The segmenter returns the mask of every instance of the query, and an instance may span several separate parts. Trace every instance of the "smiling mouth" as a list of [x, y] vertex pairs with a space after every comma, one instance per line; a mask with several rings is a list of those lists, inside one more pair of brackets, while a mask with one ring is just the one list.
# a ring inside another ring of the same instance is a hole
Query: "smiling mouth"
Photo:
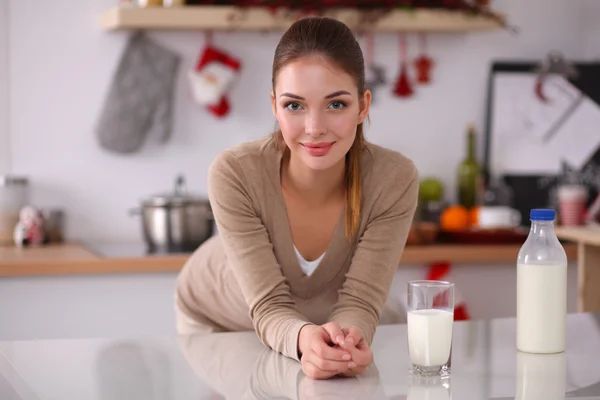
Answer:
[[311, 156], [317, 156], [315, 157], [325, 156], [330, 150], [335, 142], [320, 142], [318, 143], [302, 143], [302, 145]]
[[308, 148], [323, 148], [330, 147], [332, 146], [334, 142], [320, 142], [316, 143], [302, 143], [302, 145]]

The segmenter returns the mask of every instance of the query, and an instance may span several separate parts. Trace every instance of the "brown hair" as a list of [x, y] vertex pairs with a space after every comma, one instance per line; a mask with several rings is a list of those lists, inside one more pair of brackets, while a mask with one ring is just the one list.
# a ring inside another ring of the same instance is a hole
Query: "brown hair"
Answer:
[[[365, 79], [364, 60], [362, 51], [352, 31], [343, 23], [335, 19], [324, 17], [308, 17], [299, 20], [292, 24], [282, 37], [275, 51], [272, 73], [272, 86], [275, 93], [275, 82], [279, 72], [285, 65], [303, 58], [312, 57], [320, 57], [332, 63], [353, 77], [361, 97], [365, 89]], [[345, 230], [347, 238], [351, 239], [356, 233], [360, 219], [361, 193], [361, 179], [360, 154], [365, 142], [363, 130], [363, 122], [357, 126], [355, 139], [346, 157], [346, 172], [345, 176], [346, 184], [346, 203]], [[281, 130], [277, 130], [274, 134], [274, 138], [281, 149], [286, 149]]]

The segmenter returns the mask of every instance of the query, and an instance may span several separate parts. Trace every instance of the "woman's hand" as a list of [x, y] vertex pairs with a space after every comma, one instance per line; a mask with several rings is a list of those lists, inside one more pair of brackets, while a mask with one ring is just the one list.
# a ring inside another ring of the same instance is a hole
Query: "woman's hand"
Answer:
[[337, 340], [344, 338], [345, 334], [337, 323], [330, 322], [322, 326], [314, 325], [305, 325], [300, 331], [298, 344], [302, 369], [305, 375], [313, 379], [327, 379], [331, 377], [350, 370], [358, 366], [352, 359], [351, 353], [346, 349], [336, 346], [338, 344]]
[[341, 373], [342, 376], [351, 377], [364, 373], [367, 367], [373, 363], [373, 356], [370, 347], [364, 338], [361, 329], [353, 326], [343, 329], [344, 335], [344, 339], [341, 345], [342, 349], [346, 350], [350, 353], [352, 361], [355, 366]]

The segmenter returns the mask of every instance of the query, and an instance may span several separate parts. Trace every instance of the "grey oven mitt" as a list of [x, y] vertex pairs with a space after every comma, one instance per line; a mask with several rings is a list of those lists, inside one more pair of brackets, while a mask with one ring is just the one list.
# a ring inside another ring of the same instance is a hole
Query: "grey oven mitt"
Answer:
[[112, 152], [125, 154], [135, 152], [141, 148], [148, 133], [152, 129], [159, 133], [162, 143], [167, 140], [171, 133], [175, 83], [181, 59], [176, 53], [158, 44], [139, 31], [129, 39], [106, 97], [96, 128], [96, 136], [101, 147]]

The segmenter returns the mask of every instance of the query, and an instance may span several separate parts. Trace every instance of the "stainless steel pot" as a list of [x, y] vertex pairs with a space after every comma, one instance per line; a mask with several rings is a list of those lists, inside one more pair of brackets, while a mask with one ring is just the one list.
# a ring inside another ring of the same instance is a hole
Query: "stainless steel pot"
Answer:
[[140, 209], [132, 210], [132, 213], [141, 215], [143, 236], [149, 252], [158, 253], [192, 252], [201, 244], [214, 234], [214, 219], [208, 199], [189, 194], [185, 188], [185, 178], [180, 175], [176, 180], [174, 192], [153, 196], [143, 201]]

